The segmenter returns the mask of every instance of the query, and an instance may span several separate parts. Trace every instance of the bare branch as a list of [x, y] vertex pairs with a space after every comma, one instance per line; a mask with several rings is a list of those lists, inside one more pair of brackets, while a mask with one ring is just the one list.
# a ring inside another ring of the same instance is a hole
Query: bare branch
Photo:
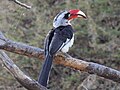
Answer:
[[25, 75], [15, 64], [7, 55], [6, 53], [1, 50], [0, 51], [0, 56], [3, 63], [3, 64], [7, 69], [18, 81], [19, 83], [20, 81], [21, 85], [23, 85], [26, 89], [33, 90], [48, 90], [46, 88], [41, 85], [36, 81]]
[[82, 60], [70, 57], [70, 58], [63, 55], [57, 55], [55, 58], [55, 63], [70, 67], [74, 69], [77, 69], [78, 70], [87, 72], [91, 74], [95, 74], [99, 76], [103, 77], [107, 79], [114, 80], [112, 81], [119, 82], [120, 84], [120, 71], [118, 71], [114, 69], [107, 67], [106, 66], [91, 62], [87, 62]]
[[19, 5], [28, 9], [31, 9], [31, 6], [28, 5], [17, 0], [9, 0], [12, 1]]
[[[119, 82], [120, 84], [120, 71], [118, 71], [114, 69], [98, 64], [97, 63], [87, 62], [83, 60], [78, 59], [70, 57], [68, 57], [62, 54], [57, 54], [54, 59], [54, 62], [57, 64], [59, 64], [70, 67], [74, 69], [77, 69], [78, 70], [87, 72], [91, 74], [95, 74], [99, 76], [103, 77], [107, 79], [114, 80], [112, 81]], [[35, 57], [43, 60], [44, 58], [44, 53], [43, 55], [44, 51], [42, 49], [35, 47], [27, 45], [20, 43], [19, 43], [6, 39], [7, 40], [3, 42], [5, 42], [4, 44], [0, 44], [0, 49], [6, 50], [14, 53], [25, 55], [31, 57]], [[1, 36], [0, 38], [2, 40], [3, 40]]]

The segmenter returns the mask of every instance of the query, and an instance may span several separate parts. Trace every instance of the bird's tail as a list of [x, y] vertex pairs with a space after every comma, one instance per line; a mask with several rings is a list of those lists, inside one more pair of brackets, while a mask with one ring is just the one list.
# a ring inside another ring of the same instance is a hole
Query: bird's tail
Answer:
[[49, 78], [49, 74], [51, 69], [53, 58], [53, 56], [52, 56], [49, 54], [47, 55], [45, 60], [41, 71], [39, 76], [38, 83], [39, 83], [44, 86], [46, 87], [47, 86], [47, 82]]

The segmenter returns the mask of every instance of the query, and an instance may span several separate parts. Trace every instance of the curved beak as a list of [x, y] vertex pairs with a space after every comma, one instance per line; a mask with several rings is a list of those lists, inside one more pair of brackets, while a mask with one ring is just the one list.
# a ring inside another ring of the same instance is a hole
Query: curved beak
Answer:
[[81, 17], [86, 19], [88, 17], [81, 11], [80, 11], [77, 13], [78, 17]]
[[70, 17], [67, 19], [69, 20], [80, 17], [81, 18], [87, 19], [87, 16], [85, 15], [86, 14], [81, 11], [82, 10], [73, 9], [75, 10], [70, 10], [69, 13], [70, 13]]

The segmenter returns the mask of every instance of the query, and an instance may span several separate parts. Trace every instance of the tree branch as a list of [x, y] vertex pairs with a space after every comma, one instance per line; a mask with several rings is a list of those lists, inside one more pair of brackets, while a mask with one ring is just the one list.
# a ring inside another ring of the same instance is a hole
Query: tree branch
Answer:
[[28, 9], [31, 9], [31, 6], [28, 5], [17, 0], [9, 0], [12, 1], [19, 5]]
[[10, 73], [16, 78], [19, 83], [21, 83], [21, 85], [23, 85], [26, 89], [31, 90], [48, 90], [46, 88], [41, 85], [36, 81], [25, 75], [15, 64], [7, 55], [6, 53], [1, 50], [0, 49], [0, 54], [1, 60], [3, 64]]
[[[99, 76], [103, 77], [107, 79], [114, 80], [112, 81], [119, 82], [120, 84], [120, 71], [118, 71], [114, 69], [108, 67], [95, 63], [91, 62], [87, 62], [82, 60], [71, 57], [68, 57], [64, 55], [59, 53], [59, 54], [56, 55], [54, 59], [54, 63], [59, 64], [70, 67], [71, 68], [76, 69], [78, 70], [87, 72], [91, 74], [95, 74]], [[0, 44], [0, 49], [1, 49], [15, 53], [25, 55], [31, 57], [35, 57], [43, 60], [44, 58], [44, 53], [43, 55], [44, 51], [42, 49], [35, 47], [27, 45], [20, 43], [15, 42], [7, 39], [5, 38], [4, 40], [4, 36], [2, 34], [1, 32], [0, 39], [3, 40], [4, 43], [2, 44]]]

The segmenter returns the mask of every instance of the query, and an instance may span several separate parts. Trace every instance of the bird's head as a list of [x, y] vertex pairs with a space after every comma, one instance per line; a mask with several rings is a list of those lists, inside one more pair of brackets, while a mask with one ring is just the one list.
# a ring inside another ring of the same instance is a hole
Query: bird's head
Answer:
[[81, 18], [85, 18], [86, 20], [87, 17], [82, 11], [77, 9], [72, 9], [74, 10], [64, 11], [63, 11], [57, 14], [54, 19], [53, 24], [54, 27], [56, 28], [60, 26], [72, 25], [70, 23], [71, 19], [72, 20], [79, 17]]

